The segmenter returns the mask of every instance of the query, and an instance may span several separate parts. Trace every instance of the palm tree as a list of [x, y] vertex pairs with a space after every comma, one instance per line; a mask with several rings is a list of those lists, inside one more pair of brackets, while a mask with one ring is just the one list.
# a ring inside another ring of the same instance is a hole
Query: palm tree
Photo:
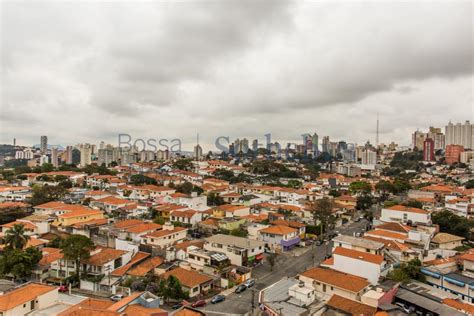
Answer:
[[26, 234], [23, 224], [14, 224], [14, 226], [5, 232], [4, 241], [5, 239], [5, 244], [9, 247], [13, 249], [18, 249], [20, 250], [24, 248], [30, 238], [30, 236]]

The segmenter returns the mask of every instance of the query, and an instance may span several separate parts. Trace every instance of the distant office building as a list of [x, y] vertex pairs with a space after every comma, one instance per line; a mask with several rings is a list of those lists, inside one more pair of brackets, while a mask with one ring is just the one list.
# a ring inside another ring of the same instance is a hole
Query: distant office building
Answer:
[[203, 155], [203, 151], [201, 146], [198, 143], [195, 147], [194, 145], [194, 156], [195, 160], [201, 160]]
[[460, 123], [454, 124], [450, 121], [445, 128], [445, 141], [446, 145], [460, 145], [467, 149], [473, 149], [474, 125], [467, 121], [463, 124]]
[[423, 151], [423, 160], [426, 161], [435, 161], [434, 148], [434, 140], [430, 138], [426, 138], [424, 142]]
[[72, 164], [73, 162], [73, 146], [67, 146], [66, 149], [66, 160], [65, 158], [66, 164]]
[[460, 157], [460, 161], [461, 163], [470, 164], [472, 159], [473, 161], [474, 159], [474, 151], [464, 151], [466, 152], [461, 152]]
[[240, 145], [240, 152], [244, 153], [242, 154], [247, 154], [249, 149], [249, 143], [248, 139], [245, 138], [241, 140]]
[[139, 152], [140, 157], [140, 161], [143, 162], [149, 162], [155, 160], [155, 153], [153, 151], [149, 150], [143, 150]]
[[48, 145], [48, 137], [46, 136], [41, 136], [40, 139], [40, 150], [42, 154], [43, 154], [47, 153]]
[[438, 128], [430, 127], [428, 132], [427, 137], [432, 139], [434, 142], [434, 150], [437, 151], [435, 150], [445, 149], [445, 135], [441, 132], [441, 128]]
[[105, 142], [103, 141], [101, 141], [99, 145], [99, 151], [101, 149], [105, 149]]
[[83, 167], [84, 167], [91, 164], [92, 154], [92, 148], [91, 144], [81, 144], [79, 145], [80, 155], [80, 166]]
[[51, 151], [51, 161], [52, 165], [56, 168], [59, 166], [59, 162], [58, 149], [57, 147], [53, 147]]
[[445, 155], [446, 163], [449, 164], [454, 164], [460, 162], [460, 156], [463, 151], [464, 153], [464, 147], [460, 145], [448, 145], [446, 146]]
[[364, 149], [362, 152], [362, 164], [365, 165], [376, 165], [377, 161], [377, 154], [374, 150], [370, 149]]
[[33, 151], [29, 148], [26, 149], [21, 151], [16, 151], [15, 154], [15, 159], [33, 159], [34, 155]]
[[161, 149], [156, 152], [156, 159], [160, 161], [168, 161], [170, 159], [170, 155], [169, 150], [161, 150]]
[[258, 150], [259, 145], [258, 140], [259, 139], [254, 139], [252, 142], [252, 150], [255, 152], [259, 151]]
[[136, 162], [136, 156], [134, 152], [134, 150], [127, 150], [122, 153], [121, 161], [120, 161], [122, 166], [127, 166], [131, 164]]
[[44, 164], [49, 163], [49, 157], [47, 155], [43, 155], [40, 157], [39, 164], [41, 167]]
[[426, 139], [426, 134], [422, 132], [417, 130], [412, 135], [412, 149], [416, 149], [421, 150], [423, 147], [424, 140]]
[[319, 137], [317, 133], [314, 133], [312, 137], [313, 153], [314, 156], [318, 156], [319, 154]]
[[98, 165], [100, 166], [105, 165], [107, 168], [112, 163], [113, 159], [113, 150], [111, 149], [99, 149], [98, 154]]
[[329, 147], [330, 141], [329, 136], [324, 136], [322, 140], [322, 152], [329, 153]]

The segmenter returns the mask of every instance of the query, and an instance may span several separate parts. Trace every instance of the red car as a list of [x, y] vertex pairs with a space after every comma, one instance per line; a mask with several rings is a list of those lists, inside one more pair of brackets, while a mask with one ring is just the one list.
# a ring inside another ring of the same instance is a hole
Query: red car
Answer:
[[195, 302], [191, 305], [193, 308], [197, 307], [201, 307], [206, 306], [206, 301], [202, 300], [199, 300]]
[[68, 292], [68, 287], [65, 285], [61, 285], [60, 287], [59, 285], [58, 291], [62, 293], [64, 293]]

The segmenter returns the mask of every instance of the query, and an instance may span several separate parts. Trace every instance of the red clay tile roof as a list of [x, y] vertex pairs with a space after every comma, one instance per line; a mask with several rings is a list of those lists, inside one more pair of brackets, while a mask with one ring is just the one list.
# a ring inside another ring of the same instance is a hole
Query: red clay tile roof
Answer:
[[133, 219], [129, 219], [131, 220], [125, 220], [114, 223], [113, 225], [115, 228], [122, 229], [138, 225], [145, 223], [143, 220]]
[[150, 233], [145, 235], [145, 237], [151, 237], [158, 238], [170, 235], [181, 231], [186, 230], [187, 229], [183, 227], [176, 227], [172, 230], [161, 230]]
[[409, 207], [402, 205], [394, 205], [394, 206], [387, 208], [387, 209], [395, 211], [406, 212], [416, 213], [421, 214], [429, 214], [429, 212], [425, 210], [419, 208]]
[[364, 304], [360, 302], [356, 301], [334, 294], [331, 298], [327, 303], [328, 306], [332, 308], [337, 310], [342, 311], [351, 315], [359, 315], [368, 316], [375, 315], [378, 309], [369, 305]]
[[109, 248], [102, 248], [102, 250], [96, 254], [92, 255], [87, 259], [82, 262], [84, 263], [96, 266], [101, 266], [124, 255], [126, 251]]
[[443, 304], [467, 314], [472, 315], [474, 314], [474, 306], [460, 301], [448, 298], [442, 300]]
[[127, 273], [128, 275], [135, 276], [145, 276], [148, 272], [152, 271], [157, 267], [163, 263], [165, 261], [160, 257], [152, 257], [154, 258], [150, 258], [139, 264], [135, 267], [130, 269]]
[[373, 230], [366, 232], [366, 235], [372, 235], [376, 237], [394, 239], [404, 240], [408, 239], [407, 235], [393, 232], [389, 231], [381, 230], [375, 229], [377, 230]]
[[141, 233], [145, 232], [158, 230], [162, 228], [162, 225], [153, 223], [145, 223], [141, 224], [127, 228], [124, 230], [130, 233]]
[[263, 229], [258, 232], [278, 235], [286, 235], [292, 233], [297, 233], [298, 231], [297, 229], [286, 226], [280, 225], [274, 225], [276, 226], [271, 226]]
[[316, 267], [303, 272], [301, 275], [315, 280], [324, 283], [329, 284], [342, 289], [355, 293], [359, 292], [371, 284], [367, 279], [357, 276], [350, 274], [326, 268]]
[[163, 279], [167, 279], [171, 276], [175, 276], [179, 280], [181, 284], [189, 288], [193, 288], [201, 284], [212, 281], [212, 277], [197, 272], [188, 270], [178, 267], [163, 274]]
[[10, 310], [14, 308], [19, 305], [24, 304], [31, 301], [39, 296], [57, 289], [57, 287], [43, 284], [34, 283], [30, 283], [26, 285], [11, 291], [5, 294], [0, 296], [0, 311], [5, 312]]
[[380, 265], [384, 260], [383, 256], [355, 250], [341, 247], [337, 247], [333, 252], [333, 255], [338, 255], [355, 259]]
[[150, 256], [150, 254], [142, 252], [137, 252], [132, 258], [130, 262], [127, 264], [111, 272], [111, 275], [116, 276], [123, 276], [133, 265], [138, 263], [138, 262], [142, 261]]

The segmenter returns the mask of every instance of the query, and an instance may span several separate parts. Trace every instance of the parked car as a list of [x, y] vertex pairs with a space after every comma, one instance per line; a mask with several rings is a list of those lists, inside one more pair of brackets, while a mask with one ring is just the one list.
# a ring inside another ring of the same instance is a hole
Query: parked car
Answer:
[[253, 287], [255, 285], [255, 281], [254, 279], [250, 279], [248, 280], [243, 284], [248, 288]]
[[173, 310], [179, 309], [179, 308], [183, 307], [183, 303], [181, 302], [174, 304], [172, 307]]
[[244, 292], [247, 288], [245, 284], [242, 284], [238, 286], [237, 287], [235, 291], [235, 293], [239, 294], [240, 293]]
[[221, 295], [217, 295], [215, 296], [211, 299], [211, 303], [214, 304], [216, 304], [225, 300], [225, 296]]
[[58, 292], [63, 293], [69, 292], [68, 291], [68, 287], [65, 285], [61, 285], [60, 287], [59, 285]]
[[206, 301], [202, 300], [199, 300], [195, 302], [191, 305], [193, 308], [197, 307], [201, 307], [206, 306]]
[[117, 294], [113, 295], [109, 298], [113, 301], [117, 302], [123, 299], [124, 295], [120, 294]]

